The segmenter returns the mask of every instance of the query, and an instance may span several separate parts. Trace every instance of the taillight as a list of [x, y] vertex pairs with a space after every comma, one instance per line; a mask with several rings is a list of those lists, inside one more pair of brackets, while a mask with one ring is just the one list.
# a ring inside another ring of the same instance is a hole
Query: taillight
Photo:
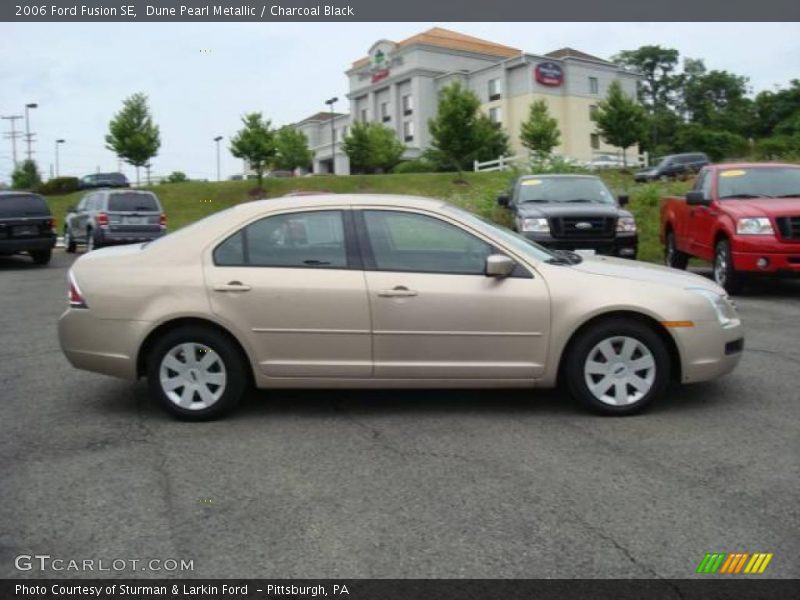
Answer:
[[104, 212], [99, 212], [96, 216], [96, 221], [99, 226], [107, 226], [109, 223], [109, 219], [108, 215]]
[[68, 292], [68, 299], [70, 307], [75, 308], [88, 308], [72, 272], [71, 270], [68, 274], [68, 281], [69, 285]]
[[51, 229], [55, 230], [57, 225], [57, 222], [55, 218], [50, 218], [49, 221], [48, 225], [50, 228]]
[[162, 227], [166, 227], [167, 223], [167, 217], [165, 213], [161, 213], [160, 216], [160, 226]]

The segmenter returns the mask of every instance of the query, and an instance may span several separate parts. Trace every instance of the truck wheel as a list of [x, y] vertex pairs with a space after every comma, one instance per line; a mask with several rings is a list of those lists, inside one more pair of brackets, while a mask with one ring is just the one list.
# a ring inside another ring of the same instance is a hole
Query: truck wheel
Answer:
[[665, 393], [670, 377], [671, 363], [668, 351], [660, 336], [650, 327], [636, 320], [623, 318], [615, 318], [596, 323], [584, 331], [574, 340], [564, 358], [565, 364], [564, 373], [569, 390], [576, 399], [591, 410], [605, 415], [627, 415], [639, 412]]
[[683, 270], [687, 267], [690, 256], [677, 249], [676, 241], [674, 231], [668, 231], [666, 235], [665, 254], [665, 264], [670, 267]]
[[713, 266], [714, 281], [732, 295], [741, 289], [741, 274], [736, 271], [734, 267], [729, 241], [726, 239], [722, 239], [717, 244], [715, 248], [715, 254]]
[[69, 227], [65, 226], [64, 229], [64, 242], [65, 252], [70, 253], [76, 253], [76, 243], [72, 235]]
[[52, 250], [50, 248], [45, 250], [31, 251], [30, 254], [32, 258], [34, 263], [38, 265], [46, 265], [50, 262], [52, 254]]

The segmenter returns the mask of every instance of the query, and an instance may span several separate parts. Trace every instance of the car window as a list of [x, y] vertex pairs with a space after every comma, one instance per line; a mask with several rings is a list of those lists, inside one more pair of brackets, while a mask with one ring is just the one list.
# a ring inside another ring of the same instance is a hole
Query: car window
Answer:
[[47, 216], [51, 214], [50, 210], [43, 197], [35, 194], [12, 194], [0, 196], [0, 217]]
[[344, 234], [342, 211], [331, 210], [293, 213], [264, 218], [249, 225], [230, 237], [214, 250], [214, 262], [219, 266], [241, 265], [246, 266], [320, 268], [348, 268], [347, 255]]
[[493, 252], [492, 246], [460, 228], [439, 219], [415, 213], [395, 211], [367, 210], [364, 214], [367, 233], [376, 269], [386, 271], [425, 272], [460, 274], [484, 274], [486, 258]]
[[158, 202], [155, 196], [151, 194], [126, 192], [124, 193], [114, 193], [109, 196], [108, 210], [114, 212], [123, 212], [146, 211], [155, 212], [160, 210]]

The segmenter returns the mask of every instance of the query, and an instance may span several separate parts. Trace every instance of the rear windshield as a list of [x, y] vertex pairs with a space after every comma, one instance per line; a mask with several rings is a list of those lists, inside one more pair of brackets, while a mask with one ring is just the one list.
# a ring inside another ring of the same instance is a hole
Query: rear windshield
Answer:
[[0, 218], [24, 216], [50, 216], [51, 212], [43, 197], [38, 195], [30, 194], [21, 194], [17, 195], [0, 196]]
[[127, 180], [123, 174], [115, 173], [109, 174], [100, 174], [96, 176], [96, 179], [102, 181], [109, 181], [119, 183], [126, 182]]
[[155, 212], [160, 211], [160, 207], [156, 197], [150, 194], [136, 193], [122, 193], [120, 194], [113, 194], [109, 197], [108, 206], [108, 211], [115, 212], [153, 211]]

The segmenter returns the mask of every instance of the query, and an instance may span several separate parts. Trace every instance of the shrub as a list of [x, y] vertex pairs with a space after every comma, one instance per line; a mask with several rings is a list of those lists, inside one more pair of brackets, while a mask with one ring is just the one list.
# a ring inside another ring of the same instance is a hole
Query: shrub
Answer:
[[715, 130], [707, 128], [697, 124], [690, 124], [682, 127], [677, 134], [677, 150], [683, 152], [705, 152], [712, 161], [718, 162], [728, 158], [740, 157], [747, 153], [747, 142], [743, 136], [727, 131]]
[[783, 136], [783, 135], [757, 140], [755, 144], [754, 151], [756, 158], [763, 160], [796, 160], [800, 159], [800, 133], [793, 136]]
[[164, 181], [167, 183], [181, 183], [189, 181], [187, 176], [184, 172], [178, 171], [173, 171]]
[[399, 163], [392, 169], [392, 173], [396, 174], [411, 173], [427, 173], [436, 172], [436, 166], [431, 162], [423, 158], [416, 159], [408, 160]]
[[55, 195], [72, 193], [79, 189], [79, 180], [75, 177], [57, 177], [49, 180], [36, 186], [35, 191], [38, 193], [45, 195]]

